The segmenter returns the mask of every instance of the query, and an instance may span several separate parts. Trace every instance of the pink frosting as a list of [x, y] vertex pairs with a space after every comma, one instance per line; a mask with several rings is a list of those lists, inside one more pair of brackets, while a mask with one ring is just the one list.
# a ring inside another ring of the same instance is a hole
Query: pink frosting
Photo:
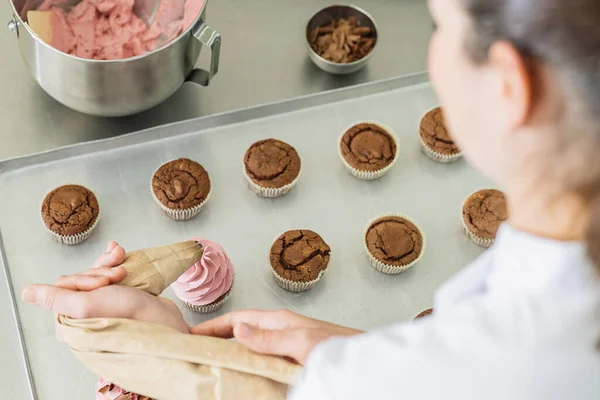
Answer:
[[202, 259], [189, 269], [175, 282], [171, 285], [178, 297], [182, 300], [193, 305], [201, 306], [213, 303], [231, 289], [233, 283], [234, 273], [233, 265], [222, 247], [217, 243], [197, 237], [188, 239], [200, 242], [204, 247], [204, 251]]
[[121, 388], [111, 383], [103, 378], [99, 378], [99, 379], [96, 385], [96, 400], [147, 400], [145, 399], [152, 400], [147, 397], [128, 392]]
[[67, 0], [47, 0], [36, 10], [41, 11], [51, 11], [53, 15], [51, 19], [52, 37], [50, 45], [63, 52], [83, 58], [102, 60], [113, 60], [129, 58], [150, 52], [173, 40], [189, 27], [201, 11], [205, 0], [160, 0], [158, 9], [152, 23], [149, 27], [133, 13], [134, 0], [83, 0], [66, 12], [61, 6]]

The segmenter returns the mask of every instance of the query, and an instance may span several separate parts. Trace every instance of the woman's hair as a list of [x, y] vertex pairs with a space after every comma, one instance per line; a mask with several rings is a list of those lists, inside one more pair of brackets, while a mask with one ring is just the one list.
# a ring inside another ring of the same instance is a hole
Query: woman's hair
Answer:
[[[467, 52], [476, 63], [486, 62], [491, 45], [498, 40], [510, 42], [518, 50], [529, 65], [536, 62], [546, 67], [556, 79], [556, 85], [563, 94], [562, 114], [558, 122], [561, 126], [551, 164], [547, 165], [548, 173], [566, 189], [580, 194], [590, 206], [590, 217], [587, 232], [588, 254], [600, 272], [600, 0], [460, 0], [471, 20], [472, 27], [466, 39]], [[536, 99], [536, 84], [534, 80], [533, 99]]]

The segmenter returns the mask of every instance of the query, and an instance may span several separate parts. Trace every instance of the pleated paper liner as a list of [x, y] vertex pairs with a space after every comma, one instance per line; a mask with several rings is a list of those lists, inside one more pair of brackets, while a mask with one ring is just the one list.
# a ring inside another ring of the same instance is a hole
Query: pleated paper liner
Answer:
[[182, 221], [191, 219], [198, 215], [209, 200], [212, 193], [212, 185], [206, 197], [202, 203], [193, 207], [185, 209], [172, 209], [164, 205], [158, 198], [154, 192], [152, 182], [154, 176], [159, 169], [165, 164], [174, 160], [172, 160], [162, 164], [156, 169], [152, 175], [150, 182], [150, 191], [154, 200], [159, 206], [163, 212], [165, 214], [173, 220]]
[[468, 227], [463, 215], [463, 211], [466, 203], [472, 195], [482, 190], [498, 190], [496, 189], [481, 189], [472, 193], [465, 199], [461, 208], [460, 218], [463, 228], [463, 230], [468, 237], [476, 244], [482, 247], [487, 248], [491, 247], [495, 243], [495, 238], [489, 239], [491, 238], [484, 238], [478, 235]]
[[[372, 267], [385, 274], [392, 275], [399, 274], [409, 269], [418, 263], [425, 253], [427, 241], [425, 235], [419, 225], [412, 219], [404, 214], [392, 213], [386, 213], [374, 218], [367, 224], [363, 234], [363, 241], [365, 250], [369, 258]], [[378, 220], [387, 217], [397, 217], [402, 218], [412, 223], [418, 230], [422, 239], [422, 247], [419, 256], [414, 260], [408, 264], [400, 266], [387, 264], [377, 259], [370, 251], [367, 246], [366, 239], [367, 232], [372, 224]]]
[[[398, 159], [400, 150], [398, 137], [392, 129], [386, 125], [376, 121], [366, 120], [364, 121], [360, 121], [355, 123], [350, 126], [343, 132], [338, 141], [338, 152], [343, 164], [354, 177], [363, 180], [374, 180], [383, 177], [394, 165]], [[390, 164], [377, 171], [367, 171], [356, 169], [347, 162], [342, 153], [341, 148], [341, 141], [346, 132], [357, 124], [372, 124], [378, 126], [389, 134], [396, 145], [396, 150], [394, 158]]]
[[[271, 270], [274, 278], [277, 284], [284, 289], [293, 292], [299, 293], [310, 289], [316, 285], [318, 281], [322, 278], [328, 268], [328, 264], [325, 269], [320, 272], [316, 279], [306, 282], [299, 282], [286, 279], [280, 276], [270, 264]], [[277, 235], [273, 241], [273, 243], [277, 241], [281, 236], [288, 231], [285, 231], [278, 235]]]
[[437, 152], [427, 145], [419, 133], [419, 138], [422, 150], [424, 154], [434, 161], [441, 163], [450, 163], [458, 161], [462, 158], [462, 152], [451, 154], [444, 154]]
[[286, 194], [295, 186], [301, 176], [302, 168], [298, 173], [297, 177], [290, 183], [286, 185], [282, 186], [278, 188], [269, 188], [261, 186], [253, 181], [249, 175], [247, 174], [245, 166], [243, 166], [243, 172], [249, 186], [258, 196], [266, 198], [276, 198], [282, 196]]
[[[100, 204], [97, 197], [94, 192], [85, 186], [77, 183], [68, 182], [63, 184], [59, 185], [48, 191], [42, 200], [40, 207], [40, 216], [42, 220], [42, 223], [46, 231], [57, 241], [63, 244], [70, 245], [76, 245], [81, 243], [88, 239], [91, 235], [93, 231], [96, 227], [100, 219], [101, 211]], [[42, 217], [41, 212], [42, 206], [47, 196], [53, 191], [63, 186], [67, 186], [68, 185], [73, 185], [82, 187], [93, 193], [98, 203], [98, 214], [95, 220], [91, 226], [85, 231], [77, 234], [71, 235], [62, 235], [55, 232], [50, 229], [46, 224]]]
[[305, 291], [310, 289], [316, 285], [318, 281], [322, 278], [325, 273], [326, 269], [320, 272], [316, 279], [308, 282], [298, 282], [290, 280], [285, 279], [278, 275], [276, 271], [271, 267], [271, 270], [276, 281], [279, 286], [288, 291], [297, 293]]
[[183, 301], [184, 305], [191, 310], [197, 313], [202, 314], [206, 314], [214, 312], [220, 309], [231, 297], [235, 283], [235, 274], [234, 276], [234, 280], [231, 287], [222, 299], [210, 304], [200, 306], [196, 305]]

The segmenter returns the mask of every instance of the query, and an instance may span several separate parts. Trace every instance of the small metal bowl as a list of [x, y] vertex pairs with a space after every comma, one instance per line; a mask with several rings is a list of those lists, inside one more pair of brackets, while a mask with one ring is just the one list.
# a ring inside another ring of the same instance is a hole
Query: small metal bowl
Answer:
[[[305, 41], [311, 60], [321, 69], [332, 74], [339, 75], [343, 75], [353, 73], [364, 67], [375, 51], [378, 41], [378, 30], [373, 17], [364, 10], [353, 5], [330, 5], [318, 11], [310, 18], [306, 28]], [[323, 26], [329, 25], [332, 21], [342, 19], [347, 19], [350, 17], [356, 17], [360, 25], [373, 29], [375, 42], [371, 51], [366, 56], [359, 60], [348, 63], [338, 63], [327, 60], [315, 52], [310, 44], [309, 34], [317, 28]]]

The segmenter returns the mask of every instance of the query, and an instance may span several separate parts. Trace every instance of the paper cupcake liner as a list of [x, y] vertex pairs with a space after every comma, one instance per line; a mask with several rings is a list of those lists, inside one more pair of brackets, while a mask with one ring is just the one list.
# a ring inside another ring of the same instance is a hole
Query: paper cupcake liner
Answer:
[[[491, 247], [494, 243], [495, 239], [484, 238], [478, 235], [470, 229], [467, 225], [463, 216], [464, 207], [469, 198], [474, 194], [481, 190], [485, 190], [487, 189], [480, 189], [470, 194], [464, 201], [462, 205], [461, 210], [460, 218], [463, 228], [464, 233], [476, 244], [482, 247], [487, 248]], [[494, 191], [498, 189], [493, 189]], [[492, 190], [492, 189], [488, 189], [488, 190]]]
[[150, 183], [150, 191], [154, 200], [159, 206], [163, 212], [165, 214], [173, 220], [182, 221], [191, 219], [200, 213], [202, 209], [206, 204], [210, 198], [212, 191], [212, 186], [203, 202], [193, 207], [186, 209], [172, 209], [164, 205], [158, 198], [154, 192], [152, 184], [152, 180], [157, 171], [168, 161], [157, 168], [153, 174]]
[[231, 287], [224, 297], [220, 300], [216, 302], [201, 306], [192, 304], [184, 301], [182, 301], [186, 307], [195, 312], [201, 314], [206, 314], [214, 312], [221, 308], [230, 298], [232, 294], [235, 282], [235, 274], [234, 276], [234, 280]]
[[421, 142], [421, 148], [424, 154], [434, 161], [441, 163], [451, 163], [457, 161], [462, 158], [462, 152], [457, 153], [453, 154], [443, 154], [435, 151], [428, 146], [423, 140], [423, 139], [419, 133], [420, 144]]
[[279, 276], [275, 270], [271, 268], [275, 280], [279, 286], [288, 291], [297, 293], [305, 291], [310, 289], [322, 278], [326, 271], [326, 269], [320, 272], [316, 279], [308, 282], [299, 282], [288, 280]]
[[[63, 244], [70, 245], [76, 245], [81, 243], [88, 239], [100, 220], [101, 212], [100, 205], [98, 209], [98, 214], [93, 224], [85, 231], [81, 233], [73, 235], [62, 235], [57, 233], [53, 231], [47, 226], [40, 212], [40, 216], [42, 220], [42, 223], [46, 231], [57, 241]], [[66, 185], [75, 185], [83, 187], [94, 194], [96, 196], [94, 192], [85, 186], [80, 184], [71, 182], [67, 182], [55, 187], [46, 193], [43, 198], [40, 207], [40, 211], [46, 197], [54, 190]]]
[[[320, 272], [316, 279], [306, 282], [298, 282], [286, 279], [277, 274], [277, 272], [270, 266], [274, 278], [278, 285], [284, 289], [289, 291], [299, 293], [310, 289], [323, 277], [328, 267], [328, 265], [324, 270]], [[277, 241], [286, 231], [276, 236], [273, 242]]]
[[[383, 177], [395, 164], [399, 156], [399, 150], [400, 150], [398, 137], [394, 131], [388, 126], [377, 121], [365, 120], [354, 123], [343, 132], [338, 141], [338, 152], [343, 164], [355, 178], [363, 180], [374, 180]], [[390, 164], [383, 168], [377, 171], [367, 171], [356, 169], [347, 162], [342, 153], [341, 148], [341, 141], [346, 132], [357, 124], [371, 124], [376, 125], [387, 132], [392, 138], [396, 146], [396, 152], [394, 158]]]
[[[419, 225], [412, 219], [404, 214], [392, 213], [386, 213], [370, 220], [365, 229], [363, 235], [363, 239], [364, 247], [369, 258], [372, 267], [385, 274], [392, 275], [399, 274], [409, 269], [419, 262], [425, 253], [427, 242], [426, 237]], [[367, 246], [366, 237], [368, 230], [373, 223], [378, 220], [386, 217], [399, 217], [405, 219], [415, 225], [421, 235], [423, 243], [421, 251], [417, 259], [406, 265], [400, 266], [387, 264], [377, 259], [370, 251]]]
[[254, 192], [258, 196], [266, 198], [276, 198], [282, 196], [286, 194], [295, 186], [299, 179], [302, 173], [302, 169], [298, 172], [298, 176], [290, 183], [281, 187], [277, 188], [269, 188], [263, 187], [254, 182], [251, 178], [246, 172], [245, 166], [243, 166], [243, 172], [249, 186]]
[[206, 305], [201, 306], [195, 305], [185, 302], [183, 302], [187, 308], [197, 313], [202, 314], [206, 314], [215, 312], [219, 309], [230, 299], [231, 295], [231, 289], [224, 298], [217, 302]]

